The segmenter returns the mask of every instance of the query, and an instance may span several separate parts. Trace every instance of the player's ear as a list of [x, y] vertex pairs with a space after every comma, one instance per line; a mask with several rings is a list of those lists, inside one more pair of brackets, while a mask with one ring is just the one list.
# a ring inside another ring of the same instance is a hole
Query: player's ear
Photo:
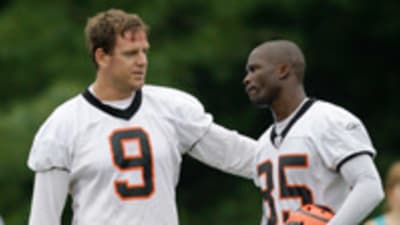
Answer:
[[95, 59], [99, 67], [99, 68], [106, 67], [109, 63], [110, 59], [110, 55], [106, 53], [103, 49], [104, 48], [97, 48], [94, 55], [95, 57]]
[[289, 75], [291, 68], [292, 67], [288, 64], [284, 63], [283, 64], [279, 64], [277, 67], [277, 71], [279, 76], [279, 79], [283, 79], [287, 77]]

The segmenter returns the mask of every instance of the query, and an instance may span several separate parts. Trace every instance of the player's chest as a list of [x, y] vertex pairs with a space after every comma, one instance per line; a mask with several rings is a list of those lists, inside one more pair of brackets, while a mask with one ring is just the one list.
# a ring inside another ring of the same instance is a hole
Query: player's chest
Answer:
[[133, 166], [129, 164], [142, 163], [149, 160], [156, 161], [175, 161], [180, 160], [180, 155], [175, 146], [176, 144], [172, 141], [175, 133], [172, 125], [150, 117], [141, 117], [128, 121], [111, 119], [91, 124], [81, 130], [79, 135], [75, 139], [74, 145], [72, 149], [72, 158], [73, 164], [77, 170], [87, 167], [87, 169], [91, 168], [101, 171], [101, 167], [105, 169], [116, 166], [121, 168]]
[[267, 186], [265, 177], [270, 177], [270, 183], [279, 183], [286, 182], [289, 180], [293, 181], [300, 180], [309, 175], [315, 168], [319, 162], [319, 156], [316, 150], [308, 138], [296, 136], [297, 137], [286, 137], [282, 143], [275, 145], [269, 140], [259, 143], [259, 148], [261, 148], [257, 157], [257, 170], [258, 178], [263, 187]]

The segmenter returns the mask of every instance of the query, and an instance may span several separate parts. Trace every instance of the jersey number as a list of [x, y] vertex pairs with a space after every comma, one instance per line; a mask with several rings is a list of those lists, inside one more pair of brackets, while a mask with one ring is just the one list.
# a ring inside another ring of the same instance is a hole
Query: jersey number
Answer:
[[[292, 185], [287, 183], [286, 174], [286, 168], [293, 168], [291, 169], [300, 168], [304, 169], [308, 167], [307, 155], [284, 155], [279, 158], [279, 183], [280, 191], [279, 189], [280, 196], [279, 194], [280, 199], [299, 198], [302, 205], [313, 203], [313, 198], [311, 190], [305, 185]], [[259, 176], [265, 176], [265, 180], [266, 188], [261, 190], [264, 200], [268, 206], [270, 211], [267, 220], [267, 225], [277, 225], [277, 218], [275, 204], [272, 193], [274, 189], [273, 174], [273, 165], [272, 161], [268, 160], [258, 165], [257, 171]], [[283, 220], [286, 220], [288, 216], [288, 212], [283, 212]]]
[[[127, 180], [115, 180], [114, 184], [115, 192], [120, 199], [124, 200], [128, 200], [146, 198], [150, 197], [154, 192], [154, 173], [152, 148], [149, 137], [146, 132], [141, 128], [128, 128], [114, 131], [110, 137], [111, 150], [113, 162], [115, 167], [122, 172], [139, 171], [141, 174], [142, 182], [139, 184], [132, 184]], [[129, 150], [129, 145], [137, 150], [133, 154], [128, 152]]]

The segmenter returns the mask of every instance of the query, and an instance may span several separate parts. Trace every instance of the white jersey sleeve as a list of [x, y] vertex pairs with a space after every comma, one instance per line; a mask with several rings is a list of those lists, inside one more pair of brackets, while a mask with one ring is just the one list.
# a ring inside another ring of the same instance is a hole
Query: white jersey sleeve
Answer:
[[211, 115], [205, 112], [203, 105], [192, 95], [176, 89], [151, 85], [146, 85], [142, 90], [150, 97], [147, 99], [149, 105], [152, 105], [156, 111], [155, 113], [159, 116], [166, 119], [174, 128], [174, 134], [170, 137], [179, 137], [177, 141], [177, 147], [182, 155], [192, 149], [195, 144], [205, 135], [212, 123], [213, 119]]
[[182, 144], [185, 148], [189, 148], [189, 154], [200, 161], [210, 166], [232, 174], [248, 178], [254, 177], [255, 173], [253, 165], [255, 165], [256, 155], [256, 142], [249, 138], [239, 134], [235, 131], [229, 130], [221, 126], [214, 123], [210, 114], [206, 113], [203, 106], [194, 96], [192, 100], [185, 105], [181, 112], [184, 119], [182, 121], [179, 125], [181, 133], [178, 135], [182, 137]]
[[56, 170], [47, 171], [36, 173], [35, 178], [33, 195], [30, 214], [29, 219], [29, 225], [60, 225], [62, 212], [67, 198], [69, 182], [69, 174], [65, 171]]
[[236, 132], [225, 128], [216, 124], [212, 124], [207, 134], [203, 137], [189, 154], [195, 158], [211, 166], [219, 169], [223, 171], [251, 179], [255, 177], [256, 146], [257, 144], [255, 141]]
[[330, 225], [355, 224], [359, 224], [361, 220], [365, 218], [377, 205], [384, 197], [384, 193], [379, 174], [371, 158], [366, 155], [362, 155], [346, 162], [343, 166], [340, 172], [343, 177], [352, 189], [343, 204], [332, 219], [327, 223]]
[[356, 117], [347, 111], [339, 107], [335, 106], [333, 107], [329, 107], [327, 113], [322, 113], [323, 117], [320, 121], [319, 125], [321, 129], [320, 137], [314, 139], [317, 149], [319, 149], [324, 162], [328, 168], [336, 170], [340, 169], [340, 167], [346, 160], [351, 158], [360, 154], [370, 154], [371, 156], [375, 156], [375, 150], [366, 129], [361, 121]]
[[69, 141], [73, 134], [70, 132], [72, 124], [66, 120], [70, 117], [64, 107], [60, 106], [53, 112], [40, 128], [35, 137], [32, 145], [28, 161], [28, 166], [34, 171], [39, 172], [54, 169], [54, 168], [69, 171], [70, 167], [70, 158], [68, 153], [68, 149], [70, 145]]
[[175, 125], [176, 130], [179, 141], [178, 147], [182, 153], [187, 153], [202, 162], [208, 165], [226, 172], [245, 177], [250, 178], [254, 176], [254, 168], [256, 157], [256, 142], [249, 138], [215, 124], [211, 115], [205, 112], [204, 107], [197, 98], [186, 93], [176, 90], [163, 88], [165, 92], [164, 95], [169, 95], [171, 100], [169, 101], [173, 111], [171, 119]]
[[212, 123], [213, 118], [210, 114], [206, 113], [201, 103], [197, 99], [190, 95], [186, 94], [182, 94], [181, 99], [180, 105], [176, 109], [174, 120], [174, 124], [176, 125], [177, 136], [180, 137], [179, 142], [179, 148], [184, 152], [191, 150], [200, 139], [206, 134], [210, 127]]

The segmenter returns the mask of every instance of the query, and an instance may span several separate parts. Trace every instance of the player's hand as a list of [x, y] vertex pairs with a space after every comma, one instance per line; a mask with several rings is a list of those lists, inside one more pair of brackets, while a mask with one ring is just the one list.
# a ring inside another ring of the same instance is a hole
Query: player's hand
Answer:
[[296, 211], [290, 212], [288, 220], [286, 221], [286, 225], [326, 225], [329, 221], [334, 215], [334, 214], [330, 209], [320, 206], [309, 204], [305, 205], [297, 210]]

